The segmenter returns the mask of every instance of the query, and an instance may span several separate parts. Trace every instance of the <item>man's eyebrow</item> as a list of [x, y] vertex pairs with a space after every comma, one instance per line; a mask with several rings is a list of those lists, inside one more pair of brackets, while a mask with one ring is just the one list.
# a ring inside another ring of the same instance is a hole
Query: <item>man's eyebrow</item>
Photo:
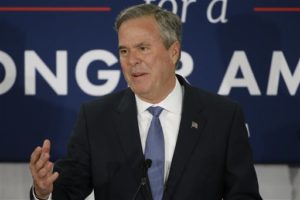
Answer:
[[[149, 43], [141, 42], [142, 43], [135, 44], [134, 47], [146, 46], [150, 46], [150, 44]], [[121, 45], [119, 45], [118, 47], [119, 51], [121, 49], [125, 49], [128, 47]]]
[[121, 50], [119, 49], [125, 49], [126, 47], [121, 45], [117, 47], [119, 48], [117, 49]]
[[150, 44], [148, 43], [143, 42], [139, 43], [133, 46], [135, 47], [146, 46], [150, 46]]

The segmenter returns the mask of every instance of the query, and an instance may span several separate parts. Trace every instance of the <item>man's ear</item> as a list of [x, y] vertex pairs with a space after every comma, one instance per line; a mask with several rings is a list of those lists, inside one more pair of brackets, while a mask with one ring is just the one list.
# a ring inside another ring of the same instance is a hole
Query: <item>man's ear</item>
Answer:
[[181, 47], [179, 41], [175, 41], [169, 48], [168, 50], [169, 52], [170, 57], [172, 60], [174, 64], [176, 64], [179, 58], [180, 54]]

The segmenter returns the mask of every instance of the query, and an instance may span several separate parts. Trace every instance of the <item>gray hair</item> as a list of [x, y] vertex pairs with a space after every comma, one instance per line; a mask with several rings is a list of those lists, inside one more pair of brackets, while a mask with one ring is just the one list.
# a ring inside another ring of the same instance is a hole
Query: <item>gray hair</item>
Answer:
[[182, 26], [180, 18], [175, 14], [174, 14], [155, 5], [151, 4], [140, 4], [125, 9], [117, 16], [115, 24], [115, 29], [118, 33], [120, 27], [122, 23], [128, 20], [137, 18], [145, 16], [154, 16], [155, 19], [159, 26], [160, 30], [160, 34], [163, 40], [164, 44], [164, 45], [167, 49], [176, 41], [177, 41], [181, 44]]

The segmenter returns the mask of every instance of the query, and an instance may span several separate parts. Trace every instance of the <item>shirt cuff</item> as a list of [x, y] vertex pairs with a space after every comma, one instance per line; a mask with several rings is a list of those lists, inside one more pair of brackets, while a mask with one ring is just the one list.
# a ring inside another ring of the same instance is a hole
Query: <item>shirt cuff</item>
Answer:
[[[32, 193], [34, 200], [42, 200], [36, 197], [36, 195], [34, 191], [34, 186], [32, 187]], [[52, 193], [50, 193], [49, 197], [46, 199], [45, 200], [52, 200]], [[43, 200], [44, 200], [44, 199]]]

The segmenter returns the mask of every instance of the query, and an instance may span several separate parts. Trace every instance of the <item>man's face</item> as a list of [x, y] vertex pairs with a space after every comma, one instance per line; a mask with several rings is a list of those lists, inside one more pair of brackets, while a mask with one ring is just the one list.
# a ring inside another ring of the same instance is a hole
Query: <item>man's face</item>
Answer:
[[123, 73], [130, 88], [142, 99], [151, 103], [157, 103], [164, 99], [172, 90], [175, 85], [175, 68], [176, 62], [179, 56], [180, 47], [179, 42], [174, 42], [168, 50], [166, 48], [160, 35], [160, 30], [158, 25], [153, 16], [145, 16], [123, 22], [119, 28], [118, 34], [120, 61]]

